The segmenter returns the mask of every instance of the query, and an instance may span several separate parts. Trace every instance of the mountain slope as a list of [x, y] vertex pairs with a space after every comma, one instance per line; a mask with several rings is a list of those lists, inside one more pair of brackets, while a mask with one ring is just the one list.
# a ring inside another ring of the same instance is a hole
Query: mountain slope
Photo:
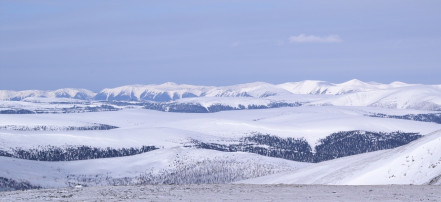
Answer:
[[98, 93], [95, 99], [100, 100], [129, 100], [140, 101], [144, 100], [155, 101], [168, 101], [192, 97], [256, 97], [254, 98], [267, 97], [277, 95], [288, 95], [290, 92], [275, 85], [263, 82], [259, 82], [229, 86], [213, 87], [215, 86], [197, 86], [181, 84], [179, 85], [175, 83], [168, 82], [160, 85], [133, 85], [125, 86], [109, 89], [105, 89]]
[[396, 88], [391, 88], [376, 90], [346, 94], [324, 99], [310, 103], [314, 105], [324, 105], [347, 106], [369, 106], [386, 108], [409, 109], [434, 110], [441, 110], [441, 90], [435, 86], [416, 85], [412, 86], [407, 86]]
[[189, 97], [197, 97], [202, 95], [203, 93], [212, 88], [212, 87], [199, 86], [187, 85], [180, 85], [170, 82], [158, 85], [133, 85], [123, 86], [115, 88], [108, 88], [104, 89], [98, 93], [95, 97], [96, 100], [103, 100], [110, 101], [114, 100], [139, 101], [145, 100], [156, 101], [167, 101], [179, 99]]
[[63, 88], [65, 89], [60, 89], [52, 91], [32, 90], [18, 91], [0, 90], [0, 100], [8, 100], [17, 101], [22, 100], [28, 98], [70, 98], [84, 100], [88, 100], [93, 98], [93, 97], [97, 94], [93, 92], [85, 89]]
[[301, 169], [296, 171], [262, 177], [244, 181], [240, 183], [261, 184], [326, 184], [349, 185], [368, 185], [391, 184], [441, 184], [440, 178], [441, 174], [441, 150], [438, 149], [441, 142], [441, 129], [407, 145], [398, 148], [342, 158], [316, 164], [305, 169]]
[[250, 105], [269, 107], [272, 103], [283, 103], [287, 106], [291, 105], [295, 106], [299, 103], [311, 105], [358, 106], [370, 106], [386, 108], [411, 109], [434, 110], [441, 110], [441, 87], [434, 85], [426, 85], [408, 84], [400, 82], [393, 82], [389, 84], [384, 84], [372, 82], [364, 82], [355, 79], [343, 83], [337, 84], [320, 81], [309, 80], [298, 82], [294, 82], [275, 85], [262, 82], [258, 82], [228, 86], [203, 86], [181, 85], [173, 83], [166, 83], [158, 85], [144, 85], [124, 86], [116, 88], [103, 90], [94, 98], [97, 100], [114, 101], [148, 101], [165, 102], [167, 106], [153, 107], [154, 108], [163, 108], [165, 112], [167, 108], [176, 108], [175, 103], [167, 104], [171, 101], [177, 101], [181, 107], [185, 105], [191, 108], [195, 106], [202, 106], [209, 112], [208, 108], [220, 105], [226, 110], [246, 108]]
[[133, 156], [125, 157], [77, 161], [49, 162], [23, 160], [0, 156], [0, 163], [2, 166], [0, 170], [0, 176], [20, 182], [24, 182], [29, 183], [34, 186], [38, 186], [47, 188], [62, 187], [71, 187], [81, 183], [84, 186], [123, 185], [156, 184], [185, 184], [208, 183], [227, 183], [233, 181], [256, 177], [288, 170], [293, 170], [310, 165], [306, 163], [295, 162], [286, 160], [260, 156], [254, 154], [242, 153], [227, 153], [208, 150], [175, 147], [167, 149], [161, 149]]
[[400, 82], [393, 82], [389, 84], [384, 84], [373, 82], [365, 82], [355, 79], [349, 81], [338, 84], [322, 81], [308, 80], [297, 82], [290, 82], [277, 85], [295, 94], [310, 94], [317, 95], [321, 94], [334, 95], [339, 95], [352, 93], [359, 92], [365, 92], [369, 91], [387, 89], [404, 87], [408, 86], [412, 86], [415, 84], [408, 84]]

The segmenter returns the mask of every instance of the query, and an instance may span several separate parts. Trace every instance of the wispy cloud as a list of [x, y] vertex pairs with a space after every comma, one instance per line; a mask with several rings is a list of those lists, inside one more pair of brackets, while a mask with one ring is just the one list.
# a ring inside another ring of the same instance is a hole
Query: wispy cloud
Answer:
[[296, 35], [289, 37], [289, 42], [292, 43], [339, 43], [343, 41], [338, 35], [320, 36], [311, 35], [299, 34], [301, 35]]

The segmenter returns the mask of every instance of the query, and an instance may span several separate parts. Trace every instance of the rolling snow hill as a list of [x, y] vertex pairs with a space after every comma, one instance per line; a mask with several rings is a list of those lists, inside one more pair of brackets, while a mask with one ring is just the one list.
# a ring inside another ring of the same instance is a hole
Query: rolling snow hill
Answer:
[[426, 135], [422, 138], [407, 145], [393, 149], [342, 158], [316, 164], [304, 169], [300, 169], [296, 171], [272, 175], [240, 182], [238, 183], [261, 184], [322, 184], [345, 185], [370, 185], [374, 184], [378, 185], [397, 184], [424, 184], [441, 185], [441, 150], [438, 148], [441, 143], [441, 130], [436, 131]]
[[[151, 184], [176, 184], [225, 183], [289, 170], [293, 170], [310, 165], [307, 163], [303, 163], [260, 156], [255, 154], [241, 153], [236, 153], [232, 154], [209, 150], [198, 150], [175, 147], [167, 149], [157, 150], [138, 155], [125, 157], [100, 159], [76, 161], [68, 161], [50, 162], [23, 160], [5, 157], [0, 157], [0, 164], [2, 165], [0, 171], [0, 184], [1, 182], [1, 177], [12, 179], [17, 182], [26, 182], [36, 187], [54, 188], [61, 187], [70, 187], [80, 184], [84, 186], [128, 185]], [[215, 172], [215, 175], [209, 175], [210, 172]]]
[[198, 97], [211, 88], [211, 87], [198, 86], [188, 85], [180, 85], [170, 82], [158, 85], [135, 85], [123, 86], [115, 88], [109, 89], [111, 88], [104, 89], [98, 93], [95, 97], [96, 100], [101, 100], [110, 101], [114, 100], [121, 101], [140, 101], [144, 100], [157, 101], [167, 101], [179, 99], [189, 97]]
[[389, 84], [384, 84], [373, 82], [365, 82], [355, 79], [339, 84], [330, 83], [323, 81], [319, 81], [309, 80], [298, 82], [291, 82], [278, 85], [278, 86], [287, 90], [295, 94], [321, 94], [338, 95], [351, 93], [358, 92], [362, 92], [385, 89], [398, 88], [409, 86], [413, 86], [415, 84], [408, 84], [400, 82], [393, 82]]

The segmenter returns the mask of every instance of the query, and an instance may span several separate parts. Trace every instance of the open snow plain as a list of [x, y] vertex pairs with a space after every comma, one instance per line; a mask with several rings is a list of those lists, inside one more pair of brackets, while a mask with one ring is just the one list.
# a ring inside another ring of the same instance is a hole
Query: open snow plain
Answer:
[[8, 192], [0, 192], [0, 201], [111, 201], [215, 201], [351, 201], [382, 201], [386, 202], [399, 201], [407, 201], [411, 202], [420, 201], [439, 201], [441, 197], [441, 189], [437, 186], [411, 186], [407, 185], [371, 186], [340, 186], [318, 185], [255, 185], [205, 184], [203, 185], [159, 185], [96, 187], [51, 189], [18, 191]]
[[[441, 176], [441, 153], [438, 148], [441, 142], [441, 88], [437, 86], [414, 85], [396, 82], [389, 84], [367, 83], [353, 80], [339, 85], [316, 81], [308, 81], [275, 85], [263, 83], [255, 83], [224, 87], [203, 87], [172, 84], [137, 86], [126, 86], [94, 93], [86, 90], [64, 89], [53, 91], [0, 91], [0, 191], [42, 188], [66, 188], [80, 186], [88, 188], [78, 192], [86, 195], [102, 186], [128, 185], [201, 184], [222, 184], [235, 183], [239, 185], [190, 186], [191, 189], [236, 189], [245, 191], [265, 187], [245, 184], [384, 185], [392, 184], [439, 185]], [[329, 190], [333, 186], [304, 186], [310, 189]], [[167, 187], [159, 186], [166, 190], [184, 190], [186, 186]], [[114, 187], [110, 189], [140, 189], [140, 187]], [[267, 189], [279, 189], [278, 185], [268, 186]], [[343, 186], [335, 189], [349, 190]], [[356, 192], [364, 193], [364, 188]], [[423, 186], [416, 189], [427, 189]]]

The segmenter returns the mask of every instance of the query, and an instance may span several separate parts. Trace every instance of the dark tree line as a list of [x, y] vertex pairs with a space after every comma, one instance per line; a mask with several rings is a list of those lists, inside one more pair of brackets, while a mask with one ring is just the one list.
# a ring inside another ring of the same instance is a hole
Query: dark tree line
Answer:
[[63, 147], [48, 146], [36, 148], [28, 149], [14, 148], [11, 152], [1, 151], [0, 149], [0, 156], [12, 157], [21, 159], [43, 161], [67, 161], [80, 160], [95, 159], [104, 158], [119, 157], [130, 156], [147, 152], [158, 149], [157, 147], [153, 146], [143, 146], [139, 148], [129, 147], [131, 148], [119, 148], [117, 149], [108, 147], [106, 148], [101, 148], [85, 146], [77, 146]]
[[110, 111], [118, 111], [119, 109], [111, 105], [101, 105], [99, 106], [93, 106], [95, 107], [87, 106], [85, 107], [75, 106], [68, 108], [63, 108], [61, 109], [61, 113], [76, 113], [89, 112], [93, 112]]
[[[180, 99], [181, 97], [178, 93], [175, 93], [171, 95], [170, 96], [168, 92], [157, 93], [147, 92], [142, 93], [139, 97], [139, 99], [132, 91], [132, 94], [128, 95], [110, 95], [110, 96], [105, 93], [100, 93], [96, 95], [94, 99], [96, 100], [105, 101], [146, 101], [165, 102]], [[196, 97], [198, 96], [192, 93], [185, 93], [183, 94], [182, 94], [182, 98]]]
[[[122, 106], [143, 106], [144, 104], [144, 102], [138, 101], [118, 101], [114, 100], [112, 101], [108, 101], [106, 102], [113, 104], [111, 105]], [[101, 101], [104, 102], [106, 101]]]
[[390, 118], [401, 119], [417, 121], [428, 122], [432, 122], [436, 123], [441, 124], [441, 113], [437, 113], [421, 114], [415, 114], [397, 115], [390, 115], [379, 113], [374, 113], [376, 114], [371, 114], [367, 116], [373, 117], [388, 118]]
[[95, 107], [88, 106], [84, 107], [80, 106], [76, 106], [64, 108], [56, 109], [57, 108], [51, 109], [39, 109], [35, 110], [19, 109], [10, 109], [0, 110], [0, 114], [38, 114], [59, 113], [77, 113], [90, 112], [111, 111], [115, 111], [119, 110], [119, 109], [110, 105], [103, 105], [99, 106], [93, 106]]
[[346, 131], [334, 133], [323, 139], [319, 140], [319, 144], [315, 146], [315, 152], [313, 152], [311, 147], [304, 139], [286, 138], [281, 138], [276, 136], [260, 134], [255, 134], [252, 136], [241, 138], [238, 144], [232, 144], [226, 145], [214, 143], [205, 143], [197, 140], [193, 140], [192, 144], [199, 148], [209, 149], [227, 152], [244, 152], [255, 153], [261, 155], [286, 159], [295, 161], [306, 162], [312, 162], [314, 163], [352, 155], [374, 151], [393, 148], [404, 145], [421, 137], [418, 133], [412, 133], [396, 132], [388, 133], [360, 131]]
[[97, 125], [87, 126], [59, 126], [61, 127], [55, 126], [47, 126], [43, 125], [31, 126], [24, 126], [10, 125], [0, 126], [0, 129], [12, 130], [21, 131], [72, 131], [79, 130], [83, 131], [92, 130], [109, 130], [114, 129], [119, 127], [103, 124], [95, 124]]
[[314, 158], [314, 162], [319, 162], [352, 155], [370, 152], [380, 150], [389, 149], [401, 146], [413, 141], [421, 137], [423, 137], [417, 133], [411, 133], [397, 132], [387, 133], [363, 131], [345, 131], [341, 132], [334, 133], [327, 137], [318, 141], [320, 142], [315, 148], [316, 152]]
[[252, 136], [242, 138], [239, 140], [240, 144], [233, 144], [225, 145], [213, 143], [205, 143], [197, 140], [193, 140], [194, 145], [199, 148], [209, 149], [227, 152], [245, 152], [254, 153], [265, 156], [274, 157], [297, 161], [306, 162], [313, 162], [313, 155], [312, 150], [309, 144], [304, 139], [286, 138], [281, 138], [276, 136], [266, 135], [261, 134], [257, 133]]
[[36, 112], [30, 110], [22, 109], [8, 109], [6, 110], [0, 110], [0, 114], [35, 114]]
[[144, 108], [154, 110], [172, 112], [196, 113], [210, 113], [224, 111], [234, 110], [255, 109], [266, 109], [270, 108], [291, 107], [296, 107], [302, 105], [299, 103], [294, 103], [276, 102], [270, 103], [267, 105], [257, 105], [253, 104], [245, 106], [246, 105], [239, 105], [238, 107], [234, 107], [227, 105], [219, 104], [215, 104], [205, 107], [198, 103], [185, 103], [169, 102], [165, 103], [157, 102], [144, 102]]
[[3, 177], [0, 177], [0, 191], [6, 191], [21, 190], [34, 189], [38, 189], [42, 187], [31, 185], [30, 183], [23, 181], [15, 181], [15, 180]]
[[115, 107], [111, 105], [122, 106], [142, 106], [146, 109], [161, 111], [172, 112], [195, 113], [212, 113], [216, 112], [233, 110], [256, 109], [281, 108], [282, 107], [296, 107], [301, 106], [301, 103], [272, 102], [266, 105], [261, 105], [251, 104], [246, 106], [241, 104], [236, 107], [231, 106], [222, 104], [215, 104], [205, 107], [198, 103], [189, 103], [167, 102], [156, 102], [144, 101], [140, 102], [128, 101], [117, 101], [114, 100], [106, 102], [107, 104], [93, 107], [89, 106], [83, 107], [79, 106], [75, 106], [67, 108], [55, 109], [40, 109], [35, 110], [19, 109], [12, 109], [0, 110], [0, 114], [35, 114], [58, 113], [77, 113], [88, 112], [111, 111], [116, 111], [120, 109]]

